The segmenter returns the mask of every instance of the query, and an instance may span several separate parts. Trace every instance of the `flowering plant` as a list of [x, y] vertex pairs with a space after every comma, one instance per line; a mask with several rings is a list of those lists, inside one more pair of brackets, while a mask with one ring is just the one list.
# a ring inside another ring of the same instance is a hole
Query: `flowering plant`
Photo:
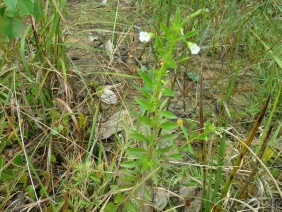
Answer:
[[139, 33], [139, 38], [140, 42], [145, 43], [149, 42], [151, 38], [152, 36], [153, 38], [153, 34], [151, 33], [146, 32], [142, 31]]
[[201, 49], [196, 43], [188, 42], [187, 43], [188, 47], [193, 55], [195, 55], [199, 53]]

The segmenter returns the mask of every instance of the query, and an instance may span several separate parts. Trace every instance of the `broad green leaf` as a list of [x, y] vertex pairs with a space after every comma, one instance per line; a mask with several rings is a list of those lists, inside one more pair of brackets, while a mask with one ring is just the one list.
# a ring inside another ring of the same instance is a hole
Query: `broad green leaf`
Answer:
[[15, 173], [12, 169], [8, 168], [10, 169], [7, 169], [3, 172], [2, 173], [0, 177], [1, 177], [0, 180], [3, 180], [4, 182], [8, 182], [14, 179], [15, 175]]
[[151, 77], [144, 73], [145, 72], [140, 71], [139, 73], [140, 77], [144, 80], [145, 85], [151, 88], [153, 87], [153, 82], [151, 78]]
[[133, 212], [137, 212], [136, 208], [135, 208], [133, 203], [132, 202], [128, 200], [128, 202], [127, 200], [124, 204], [125, 211]]
[[23, 161], [23, 155], [22, 154], [18, 154], [14, 159], [13, 161], [15, 165], [20, 166], [24, 166], [25, 164]]
[[[123, 174], [127, 176], [135, 176], [136, 174], [137, 173], [133, 170], [125, 169], [120, 168], [118, 171], [118, 173]], [[118, 190], [122, 189], [122, 187], [118, 186]]]
[[18, 182], [24, 184], [24, 188], [28, 180], [28, 174], [26, 170], [24, 173], [23, 171], [23, 173], [20, 177]]
[[34, 5], [34, 1], [32, 0], [18, 0], [18, 8], [20, 11], [21, 15], [29, 15], [33, 14]]
[[138, 166], [142, 166], [140, 165], [144, 164], [140, 161], [126, 161], [128, 162], [124, 162], [120, 164], [121, 167], [130, 168], [134, 168]]
[[20, 20], [14, 17], [13, 18], [9, 17], [2, 17], [4, 18], [0, 18], [0, 34], [1, 38], [3, 36], [4, 38], [7, 37], [10, 39], [17, 38], [15, 37], [19, 37], [22, 35], [23, 27], [23, 26]]
[[4, 0], [4, 4], [7, 6], [6, 11], [6, 15], [10, 17], [12, 17], [16, 16], [17, 12], [17, 6], [16, 8], [17, 2], [17, 0]]
[[125, 196], [120, 193], [119, 193], [115, 196], [114, 203], [116, 204], [121, 203], [125, 200]]
[[134, 130], [131, 134], [131, 137], [136, 140], [141, 141], [147, 141], [148, 140], [145, 135], [142, 134], [135, 131]]
[[145, 150], [141, 148], [129, 148], [128, 150], [127, 148], [127, 152], [126, 150], [127, 154], [128, 154], [135, 157], [141, 159], [139, 158], [143, 158], [143, 157], [148, 155], [148, 152]]
[[50, 131], [51, 135], [56, 135], [60, 132], [59, 131], [57, 127], [55, 127], [51, 130]]
[[57, 161], [56, 157], [54, 156], [56, 155], [51, 154], [50, 160], [52, 163], [56, 163]]
[[175, 140], [178, 136], [178, 134], [168, 134], [160, 136], [157, 140], [160, 141], [171, 141]]
[[47, 186], [45, 186], [41, 188], [39, 192], [40, 196], [42, 197], [46, 194], [48, 189], [47, 190]]
[[205, 133], [203, 134], [198, 135], [196, 139], [199, 140], [207, 141], [208, 139], [208, 135], [206, 135]]
[[198, 73], [190, 72], [188, 73], [187, 74], [187, 75], [193, 82], [198, 83], [200, 79], [200, 77]]
[[169, 119], [177, 119], [178, 117], [176, 115], [169, 111], [160, 111], [160, 115], [161, 115], [166, 118]]
[[52, 120], [52, 124], [53, 123], [59, 120], [61, 116], [61, 115], [57, 110], [51, 109], [50, 112], [49, 111]]
[[36, 200], [36, 196], [32, 185], [30, 185], [26, 187], [26, 190], [30, 198], [33, 198], [31, 199]]
[[191, 144], [190, 143], [189, 141], [187, 144], [187, 145], [184, 146], [179, 148], [179, 151], [183, 152], [183, 151], [187, 152], [187, 151], [191, 153], [193, 155], [194, 154], [194, 150]]
[[170, 147], [165, 147], [154, 151], [157, 152], [155, 153], [161, 154], [169, 152], [173, 147], [174, 146], [168, 146]]
[[281, 171], [277, 168], [274, 168], [272, 171], [272, 173], [273, 177], [277, 178], [279, 176], [280, 172]]
[[64, 128], [65, 127], [61, 124], [59, 124], [57, 128], [60, 133]]
[[172, 97], [174, 97], [174, 93], [170, 88], [167, 88], [163, 89], [163, 91], [164, 95]]
[[35, 17], [36, 21], [40, 21], [39, 20], [42, 16], [42, 10], [40, 0], [34, 0], [34, 4], [33, 15]]
[[171, 158], [182, 161], [184, 156], [186, 155], [179, 153], [177, 153], [170, 156], [170, 158]]
[[118, 210], [118, 206], [113, 203], [114, 202], [111, 202], [107, 203], [104, 209], [104, 212], [110, 212], [117, 211]]
[[146, 97], [148, 99], [145, 101], [151, 101], [152, 97], [152, 94], [147, 91], [148, 90], [142, 89], [141, 90], [142, 95]]
[[161, 124], [160, 123], [160, 128], [164, 129], [165, 130], [172, 130], [178, 128], [178, 124], [175, 122], [165, 122]]
[[187, 144], [189, 152], [192, 154], [194, 154], [194, 151], [192, 146], [189, 142], [188, 145]]
[[135, 101], [139, 104], [142, 109], [147, 109], [145, 110], [151, 111], [153, 108], [152, 103], [151, 103], [146, 100], [142, 98], [135, 98]]
[[166, 98], [161, 104], [159, 108], [160, 111], [165, 110], [164, 108], [167, 108], [167, 103], [168, 105], [169, 98]]
[[144, 116], [142, 116], [138, 119], [144, 124], [150, 126], [152, 126], [152, 122], [151, 118]]

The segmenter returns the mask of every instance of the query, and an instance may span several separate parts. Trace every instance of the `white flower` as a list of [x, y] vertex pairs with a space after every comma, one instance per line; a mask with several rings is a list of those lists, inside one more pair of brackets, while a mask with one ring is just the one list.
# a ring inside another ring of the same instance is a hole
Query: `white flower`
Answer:
[[190, 48], [191, 53], [195, 55], [199, 53], [201, 48], [196, 44], [191, 42], [187, 42], [188, 46], [189, 50]]
[[145, 43], [149, 42], [151, 38], [151, 37], [150, 33], [141, 31], [139, 34], [139, 38], [140, 42]]

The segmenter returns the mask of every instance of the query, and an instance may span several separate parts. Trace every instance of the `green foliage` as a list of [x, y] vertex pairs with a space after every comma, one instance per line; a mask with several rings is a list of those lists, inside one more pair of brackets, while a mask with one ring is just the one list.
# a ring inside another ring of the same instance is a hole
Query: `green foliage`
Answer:
[[[26, 198], [37, 202], [38, 198], [44, 201], [29, 210], [56, 211], [125, 211], [170, 210], [186, 210], [184, 203], [193, 205], [187, 210], [199, 210], [197, 200], [202, 199], [202, 211], [219, 210], [246, 210], [247, 202], [250, 193], [255, 199], [257, 190], [264, 201], [262, 205], [268, 210], [268, 197], [281, 193], [279, 186], [279, 170], [277, 166], [281, 161], [281, 152], [278, 147], [281, 140], [281, 82], [281, 52], [280, 37], [281, 25], [279, 21], [281, 8], [276, 1], [266, 1], [262, 3], [241, 1], [189, 1], [153, 1], [141, 0], [131, 5], [135, 10], [120, 10], [124, 5], [109, 0], [105, 7], [90, 1], [75, 2], [66, 0], [52, 1], [30, 0], [2, 0], [0, 7], [0, 190], [1, 197], [0, 210], [9, 210], [12, 202], [19, 202], [17, 194], [24, 191]], [[261, 109], [261, 103], [271, 93], [267, 117], [256, 137], [257, 142], [251, 145], [239, 167], [241, 171], [232, 177], [233, 182], [227, 192], [222, 188], [241, 148], [248, 130], [247, 126]], [[99, 129], [107, 130], [106, 121], [120, 106], [130, 111], [131, 116], [124, 122], [121, 131], [107, 139], [100, 140]], [[103, 42], [113, 32], [112, 41], [114, 48], [113, 59], [109, 64], [102, 48], [96, 55], [96, 48], [84, 38], [97, 31], [97, 40]], [[120, 101], [118, 105], [106, 105], [100, 101], [105, 88], [104, 83], [116, 84], [122, 81], [129, 78], [122, 92], [116, 87]], [[235, 203], [240, 185], [249, 179], [245, 175], [254, 171], [254, 183], [249, 183], [248, 194], [239, 199], [242, 205]], [[149, 43], [138, 43], [131, 39], [142, 24], [141, 30], [150, 29], [152, 37]], [[79, 61], [68, 60], [67, 45], [72, 54], [74, 49], [87, 50], [86, 55], [78, 54]], [[156, 201], [162, 197], [155, 188], [163, 189], [167, 203], [164, 209]], [[201, 55], [191, 56], [191, 43], [201, 45]], [[190, 187], [202, 188], [205, 180], [207, 181], [202, 197], [196, 194]], [[129, 74], [112, 73], [119, 65], [124, 72], [129, 68], [135, 69]], [[124, 40], [129, 51], [128, 58], [123, 59], [123, 44]], [[252, 167], [258, 157], [264, 162], [257, 170]], [[174, 106], [178, 106], [183, 103], [183, 113], [173, 112]], [[75, 16], [66, 10], [66, 6], [75, 8]], [[199, 119], [198, 109], [203, 109], [203, 121]], [[220, 199], [220, 195], [226, 192], [231, 198]], [[127, 95], [134, 95], [135, 101], [127, 101]], [[267, 133], [272, 125], [274, 130], [269, 139]], [[204, 86], [203, 97], [199, 95], [200, 85]], [[87, 44], [83, 47], [76, 43], [79, 39]], [[252, 152], [258, 152], [265, 148], [261, 155], [254, 156]], [[242, 108], [233, 105], [235, 101], [242, 103]], [[218, 111], [214, 111], [214, 102], [218, 103]], [[204, 128], [199, 130], [199, 124], [204, 121]], [[265, 139], [269, 141], [266, 147], [262, 147]], [[93, 67], [104, 70], [96, 73]], [[188, 194], [180, 194], [185, 189], [189, 190]], [[262, 191], [258, 185], [265, 184]], [[208, 159], [204, 164], [203, 154]], [[81, 129], [80, 134], [74, 127]], [[144, 52], [139, 52], [141, 45]], [[198, 104], [203, 99], [203, 105]]]
[[38, 0], [4, 0], [4, 4], [0, 9], [1, 13], [0, 14], [0, 37], [2, 41], [8, 39], [8, 40], [22, 36], [24, 25], [23, 27], [22, 21], [21, 21], [24, 16], [30, 15], [34, 16], [37, 20], [39, 19], [41, 14], [40, 13], [41, 10], [40, 5], [40, 1]]

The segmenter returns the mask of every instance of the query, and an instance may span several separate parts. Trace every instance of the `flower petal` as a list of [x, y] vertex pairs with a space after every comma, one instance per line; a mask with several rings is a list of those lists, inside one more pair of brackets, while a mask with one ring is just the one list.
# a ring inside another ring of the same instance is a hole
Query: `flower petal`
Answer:
[[201, 48], [195, 43], [187, 42], [189, 43], [187, 43], [190, 50], [192, 54], [196, 55], [200, 52]]
[[142, 30], [139, 34], [139, 38], [140, 42], [145, 43], [149, 42], [151, 38], [150, 34], [147, 32], [143, 32]]

